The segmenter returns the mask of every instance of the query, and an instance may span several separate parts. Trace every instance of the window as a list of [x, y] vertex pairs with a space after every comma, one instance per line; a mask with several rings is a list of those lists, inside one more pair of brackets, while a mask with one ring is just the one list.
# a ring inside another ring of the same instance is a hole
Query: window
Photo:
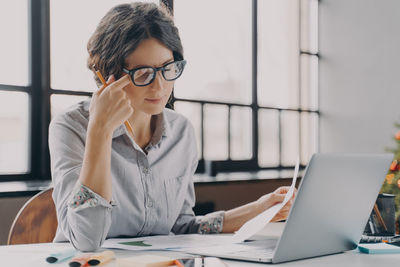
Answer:
[[176, 82], [174, 94], [175, 98], [174, 108], [188, 117], [194, 125], [198, 136], [200, 156], [199, 172], [203, 172], [207, 165], [211, 165], [211, 174], [227, 171], [255, 171], [272, 169], [276, 170], [293, 168], [299, 154], [302, 165], [306, 165], [312, 154], [318, 150], [318, 74], [317, 29], [318, 0], [308, 0], [216, 1], [201, 1], [189, 0], [174, 2], [174, 17], [180, 32], [188, 63], [184, 75]]
[[[317, 30], [318, 0], [271, 0], [253, 1], [206, 0], [202, 1], [188, 0], [183, 1], [161, 0], [173, 9], [175, 20], [180, 32], [188, 63], [184, 75], [176, 82], [173, 103], [174, 108], [189, 118], [194, 126], [198, 140], [199, 160], [198, 172], [206, 171], [212, 174], [220, 172], [239, 171], [282, 170], [292, 168], [297, 154], [301, 154], [301, 161], [304, 166], [312, 153], [318, 150], [318, 61]], [[86, 42], [101, 18], [110, 7], [130, 1], [122, 0], [68, 0], [22, 0], [18, 1], [6, 0], [1, 3], [8, 8], [0, 8], [0, 34], [10, 37], [2, 40], [0, 68], [0, 124], [2, 129], [0, 143], [0, 180], [45, 179], [50, 178], [47, 132], [50, 119], [69, 106], [90, 96], [97, 87], [93, 80], [93, 74], [86, 67]], [[148, 0], [157, 4], [160, 0]], [[94, 8], [97, 12], [88, 12]], [[75, 19], [70, 20], [72, 13]]]
[[28, 0], [22, 0], [17, 1], [9, 0], [3, 0], [0, 5], [0, 30], [1, 36], [6, 37], [1, 39], [0, 59], [1, 57], [0, 66], [0, 84], [7, 85], [29, 86], [28, 63], [29, 60], [28, 55]]
[[1, 126], [0, 137], [0, 174], [7, 173], [27, 173], [29, 170], [28, 162], [29, 144], [28, 138], [29, 134], [28, 126], [29, 124], [29, 95], [25, 92], [18, 92], [0, 91], [0, 122]]
[[0, 175], [7, 174], [24, 174], [30, 172], [29, 160], [28, 155], [30, 150], [29, 129], [30, 119], [29, 115], [31, 90], [28, 72], [28, 1], [19, 1], [7, 0], [0, 3], [0, 35], [8, 37], [1, 40], [0, 59], [0, 126]]

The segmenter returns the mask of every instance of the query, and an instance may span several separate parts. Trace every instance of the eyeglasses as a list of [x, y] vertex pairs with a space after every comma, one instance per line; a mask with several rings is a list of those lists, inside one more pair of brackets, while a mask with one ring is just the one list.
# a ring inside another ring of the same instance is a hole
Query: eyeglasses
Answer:
[[152, 83], [154, 80], [158, 71], [161, 71], [163, 78], [167, 81], [171, 81], [175, 80], [180, 77], [184, 69], [187, 60], [179, 60], [181, 61], [176, 61], [168, 63], [163, 66], [156, 68], [150, 66], [146, 66], [137, 68], [130, 70], [123, 68], [123, 71], [131, 76], [133, 83], [137, 86], [146, 86]]

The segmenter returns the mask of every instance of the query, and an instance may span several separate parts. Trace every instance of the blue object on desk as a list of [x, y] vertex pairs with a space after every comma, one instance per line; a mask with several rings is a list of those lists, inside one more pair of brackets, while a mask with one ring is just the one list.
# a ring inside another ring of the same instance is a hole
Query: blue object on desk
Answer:
[[49, 263], [57, 263], [68, 259], [73, 257], [77, 252], [75, 249], [68, 249], [63, 251], [55, 253], [54, 253], [50, 255], [46, 258], [46, 261]]
[[400, 253], [400, 247], [393, 245], [385, 243], [367, 243], [365, 244], [360, 244], [358, 247], [359, 251], [363, 253], [372, 254], [387, 254]]

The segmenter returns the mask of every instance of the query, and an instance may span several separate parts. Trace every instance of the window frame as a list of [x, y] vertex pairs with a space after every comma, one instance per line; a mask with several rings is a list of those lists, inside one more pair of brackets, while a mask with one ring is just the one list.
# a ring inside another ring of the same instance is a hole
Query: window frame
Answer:
[[[22, 174], [0, 174], [0, 182], [7, 181], [46, 180], [51, 179], [49, 150], [48, 145], [48, 127], [50, 123], [50, 97], [57, 94], [81, 96], [91, 96], [92, 92], [87, 92], [53, 89], [50, 85], [50, 0], [28, 0], [28, 32], [29, 66], [28, 70], [30, 79], [28, 86], [20, 86], [0, 84], [0, 91], [11, 91], [28, 93], [30, 101], [29, 114], [29, 131], [30, 141], [28, 165], [29, 172]], [[258, 111], [264, 109], [277, 110], [279, 114], [279, 146], [280, 156], [282, 151], [281, 132], [281, 114], [285, 111], [295, 111], [299, 113], [299, 127], [301, 127], [301, 113], [307, 112], [316, 114], [319, 122], [320, 115], [319, 110], [297, 109], [286, 109], [259, 105], [257, 97], [257, 45], [258, 15], [257, 0], [252, 0], [252, 101], [249, 105], [225, 102], [175, 98], [172, 94], [172, 100], [168, 107], [172, 109], [176, 101], [195, 103], [201, 104], [201, 137], [202, 143], [200, 155], [204, 156], [204, 104], [218, 104], [228, 106], [228, 155], [230, 155], [230, 116], [232, 107], [250, 107], [252, 114], [252, 157], [248, 160], [240, 160], [206, 161], [201, 157], [196, 173], [205, 173], [214, 177], [218, 172], [253, 172], [263, 170], [291, 170], [295, 166], [283, 166], [280, 158], [278, 166], [270, 167], [260, 167], [258, 163]], [[173, 12], [173, 0], [159, 0], [164, 4]], [[316, 56], [319, 60], [319, 54], [302, 51], [299, 43], [300, 55]], [[300, 95], [301, 76], [299, 74], [298, 89]], [[301, 154], [301, 136], [299, 136], [299, 151]], [[319, 141], [319, 133], [317, 139], [317, 152]], [[301, 19], [300, 7], [299, 5], [300, 21]], [[300, 71], [300, 59], [299, 61], [299, 73]]]

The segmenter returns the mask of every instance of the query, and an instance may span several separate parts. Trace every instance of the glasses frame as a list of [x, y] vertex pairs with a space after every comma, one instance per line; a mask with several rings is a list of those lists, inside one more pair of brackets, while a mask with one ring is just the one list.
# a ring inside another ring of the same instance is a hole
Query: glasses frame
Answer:
[[[155, 79], [158, 71], [161, 71], [161, 73], [163, 77], [166, 81], [173, 81], [179, 78], [182, 74], [186, 64], [187, 63], [186, 60], [179, 60], [171, 62], [170, 62], [160, 67], [144, 66], [136, 68], [129, 70], [125, 68], [121, 69], [126, 73], [129, 74], [134, 85], [137, 86], [142, 87], [150, 85]], [[149, 68], [153, 69], [154, 73], [152, 78], [151, 79], [148, 83], [143, 85], [141, 84], [136, 84], [134, 80], [134, 75], [136, 71], [143, 69], [146, 69], [144, 68]], [[172, 79], [167, 79], [165, 76], [164, 72], [166, 67], [172, 64], [175, 64], [179, 62], [183, 63], [182, 64], [182, 70], [178, 76]]]

